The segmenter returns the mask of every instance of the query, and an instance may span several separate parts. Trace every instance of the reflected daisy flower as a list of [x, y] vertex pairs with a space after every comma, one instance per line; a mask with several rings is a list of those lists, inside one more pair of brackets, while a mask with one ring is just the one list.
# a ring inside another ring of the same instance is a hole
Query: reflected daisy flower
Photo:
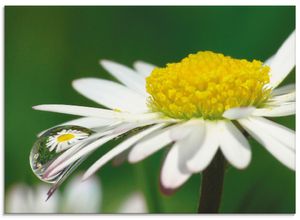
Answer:
[[48, 137], [46, 145], [49, 149], [50, 152], [54, 150], [58, 153], [67, 149], [71, 146], [77, 142], [86, 138], [90, 135], [89, 134], [78, 130], [67, 129], [69, 130], [63, 129], [63, 130], [56, 133], [55, 135], [51, 136]]
[[92, 78], [86, 78], [75, 80], [72, 85], [79, 93], [109, 109], [69, 105], [37, 105], [33, 109], [82, 116], [81, 118], [65, 123], [63, 125], [75, 125], [89, 128], [96, 132], [74, 146], [65, 151], [48, 166], [44, 173], [44, 178], [49, 178], [56, 175], [64, 169], [113, 139], [128, 134], [122, 142], [107, 152], [85, 172], [82, 179], [87, 179], [108, 162], [119, 155], [128, 154], [128, 161], [132, 163], [138, 162], [153, 154], [166, 146], [171, 146], [162, 166], [161, 175], [161, 185], [166, 189], [176, 189], [188, 180], [192, 174], [202, 172], [209, 166], [216, 154], [220, 151], [231, 165], [239, 169], [244, 169], [249, 165], [251, 158], [251, 148], [244, 134], [249, 133], [278, 160], [284, 165], [293, 170], [295, 169], [295, 131], [274, 122], [268, 118], [291, 115], [295, 114], [295, 85], [289, 85], [278, 88], [277, 87], [295, 66], [295, 33], [293, 32], [282, 45], [274, 56], [263, 63], [257, 60], [249, 61], [242, 59], [237, 59], [218, 53], [207, 51], [191, 54], [177, 63], [170, 63], [162, 68], [139, 61], [135, 62], [133, 69], [111, 61], [103, 60], [99, 63], [121, 83], [102, 79]]

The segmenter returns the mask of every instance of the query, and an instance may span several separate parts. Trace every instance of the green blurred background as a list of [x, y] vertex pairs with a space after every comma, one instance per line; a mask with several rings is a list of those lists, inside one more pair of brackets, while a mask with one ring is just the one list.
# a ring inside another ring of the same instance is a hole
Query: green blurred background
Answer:
[[[203, 50], [210, 50], [239, 58], [264, 60], [273, 54], [290, 33], [295, 29], [295, 7], [254, 7], [249, 7], [5, 7], [5, 190], [7, 191], [14, 183], [23, 182], [34, 185], [40, 182], [31, 172], [28, 160], [29, 153], [39, 131], [74, 118], [68, 115], [35, 111], [31, 107], [38, 104], [59, 103], [93, 106], [98, 105], [76, 93], [71, 86], [72, 80], [83, 77], [98, 77], [114, 79], [98, 65], [99, 59], [111, 59], [130, 66], [137, 59], [144, 60], [157, 65], [163, 65], [167, 62], [177, 61], [188, 54]], [[282, 165], [255, 141], [251, 139], [253, 157], [249, 168], [241, 171], [230, 167], [226, 174], [225, 187], [221, 209], [222, 213], [295, 213], [295, 173]], [[102, 212], [113, 212], [121, 202], [129, 193], [138, 189], [148, 193], [147, 200], [153, 212], [183, 213], [196, 211], [199, 192], [200, 175], [195, 175], [172, 196], [161, 195], [158, 185], [159, 171], [165, 152], [161, 151], [141, 163], [134, 165], [126, 163], [122, 166], [114, 167], [109, 163], [97, 175], [101, 178], [103, 189], [103, 197]], [[84, 170], [113, 145], [106, 145], [103, 149], [99, 150], [76, 171]], [[274, 120], [295, 130], [295, 116], [277, 118]], [[295, 82], [294, 71], [283, 83]]]

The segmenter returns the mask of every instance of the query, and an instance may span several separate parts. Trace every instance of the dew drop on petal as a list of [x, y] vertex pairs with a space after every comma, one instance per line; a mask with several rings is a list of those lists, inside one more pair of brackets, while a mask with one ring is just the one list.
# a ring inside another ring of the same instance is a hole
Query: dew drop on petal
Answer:
[[[78, 126], [70, 125], [65, 126], [60, 126], [50, 129], [39, 137], [34, 144], [31, 150], [29, 158], [31, 168], [34, 174], [41, 180], [48, 183], [55, 183], [61, 179], [64, 175], [68, 174], [73, 165], [78, 164], [77, 161], [70, 165], [60, 172], [53, 176], [47, 179], [43, 177], [46, 169], [48, 168], [55, 159], [68, 149], [73, 147], [76, 144], [82, 141], [95, 132], [90, 129]], [[72, 141], [68, 140], [63, 140], [65, 141], [64, 146], [68, 147], [61, 150], [57, 150], [58, 146], [60, 140], [62, 139], [57, 138], [63, 135], [66, 136], [66, 132], [69, 132], [70, 134], [74, 134]], [[76, 138], [76, 135], [84, 135], [84, 137]], [[50, 141], [52, 143], [49, 145]]]

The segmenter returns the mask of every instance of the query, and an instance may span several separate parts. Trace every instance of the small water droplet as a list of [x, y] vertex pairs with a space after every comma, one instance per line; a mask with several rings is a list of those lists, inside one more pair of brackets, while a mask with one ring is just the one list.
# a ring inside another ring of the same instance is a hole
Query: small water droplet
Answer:
[[[45, 171], [57, 157], [61, 155], [62, 153], [76, 144], [90, 136], [94, 132], [90, 129], [78, 126], [70, 125], [60, 126], [51, 129], [46, 132], [40, 136], [34, 144], [31, 150], [29, 159], [31, 168], [34, 174], [41, 180], [48, 183], [55, 183], [62, 178], [65, 174], [69, 173], [70, 168], [74, 165], [77, 161], [70, 165], [60, 172], [48, 179], [43, 178]], [[64, 134], [64, 138], [58, 138], [63, 136]], [[73, 134], [71, 135], [65, 135], [67, 134]]]

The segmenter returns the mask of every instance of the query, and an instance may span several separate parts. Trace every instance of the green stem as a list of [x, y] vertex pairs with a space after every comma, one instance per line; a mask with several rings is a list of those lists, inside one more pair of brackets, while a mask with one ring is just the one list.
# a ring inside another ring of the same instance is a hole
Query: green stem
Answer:
[[153, 173], [150, 168], [148, 164], [144, 161], [143, 161], [138, 164], [136, 164], [136, 170], [138, 182], [142, 190], [145, 197], [149, 213], [160, 213], [161, 211], [159, 200], [157, 193], [157, 187], [155, 183], [157, 183], [155, 176], [151, 175]]
[[198, 213], [218, 213], [219, 208], [220, 206], [223, 188], [224, 175], [225, 171], [225, 159], [221, 152], [219, 151], [218, 151], [215, 157], [208, 167], [202, 174], [202, 182], [201, 187], [200, 200], [198, 209]]

